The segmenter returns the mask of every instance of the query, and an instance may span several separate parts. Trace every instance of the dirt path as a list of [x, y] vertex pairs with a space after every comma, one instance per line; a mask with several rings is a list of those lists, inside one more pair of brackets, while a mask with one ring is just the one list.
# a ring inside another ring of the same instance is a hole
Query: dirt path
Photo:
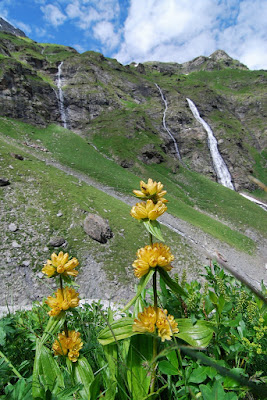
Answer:
[[[205, 233], [201, 230], [180, 219], [169, 214], [165, 213], [160, 219], [161, 223], [184, 238], [197, 254], [203, 264], [207, 264], [207, 260], [212, 259], [217, 259], [228, 271], [232, 271], [235, 275], [239, 277], [259, 291], [262, 279], [267, 285], [267, 239], [259, 236], [256, 239], [258, 243], [256, 254], [252, 256], [237, 250]], [[32, 148], [26, 147], [26, 145], [20, 144], [12, 138], [8, 138], [0, 133], [1, 140], [16, 147], [18, 151], [22, 151], [44, 162], [48, 165], [52, 166], [80, 180], [129, 205], [136, 204], [136, 199], [130, 196], [123, 195], [112, 188], [104, 185], [94, 180], [85, 174], [77, 171], [52, 159], [51, 154], [43, 152]], [[253, 233], [255, 240], [255, 233]]]

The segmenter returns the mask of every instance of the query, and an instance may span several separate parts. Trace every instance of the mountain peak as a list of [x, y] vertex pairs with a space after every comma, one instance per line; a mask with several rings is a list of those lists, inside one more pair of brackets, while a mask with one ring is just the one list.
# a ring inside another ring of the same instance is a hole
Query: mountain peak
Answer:
[[217, 50], [210, 55], [210, 59], [211, 58], [217, 61], [222, 60], [228, 61], [233, 60], [224, 50], [219, 49]]
[[2, 18], [0, 16], [0, 32], [5, 32], [10, 33], [14, 35], [19, 36], [26, 37], [25, 33], [21, 30], [17, 28], [16, 28], [12, 25], [6, 21]]

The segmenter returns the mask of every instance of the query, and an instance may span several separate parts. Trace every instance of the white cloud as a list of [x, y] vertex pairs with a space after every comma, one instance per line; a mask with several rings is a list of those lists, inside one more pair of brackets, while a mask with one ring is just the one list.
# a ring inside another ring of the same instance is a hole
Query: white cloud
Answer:
[[30, 26], [29, 25], [24, 23], [20, 21], [12, 20], [13, 22], [13, 26], [15, 26], [15, 27], [20, 29], [27, 35], [29, 35], [30, 34], [32, 30]]
[[86, 47], [79, 44], [71, 44], [70, 46], [74, 48], [80, 53], [82, 53], [86, 51], [87, 49]]
[[119, 43], [120, 39], [120, 35], [119, 34], [114, 32], [114, 28], [112, 24], [111, 23], [106, 21], [103, 21], [96, 24], [93, 29], [94, 37], [99, 40], [100, 40], [104, 47], [109, 49], [110, 50], [114, 49]]
[[266, 68], [267, 41], [266, 34], [266, 28], [267, 2], [260, 0], [165, 0], [131, 0], [129, 12], [123, 30], [124, 39], [118, 52], [113, 56], [123, 63], [128, 63], [132, 61], [141, 62], [151, 60], [184, 62], [200, 55], [209, 55], [215, 50], [220, 48], [226, 51], [231, 56], [240, 60], [251, 68]]
[[8, 19], [8, 7], [11, 3], [11, 0], [1, 0], [0, 5], [0, 17], [4, 19], [8, 22], [9, 22]]
[[119, 11], [119, 7], [118, 0], [93, 0], [89, 1], [85, 0], [74, 0], [66, 6], [66, 13], [70, 19], [76, 19], [76, 24], [80, 29], [85, 30], [89, 29], [93, 24], [102, 21], [110, 21], [116, 17], [116, 13]]
[[47, 22], [52, 25], [56, 27], [62, 25], [65, 21], [67, 19], [66, 15], [62, 13], [60, 9], [56, 6], [52, 4], [47, 4], [49, 5], [41, 6], [41, 10], [44, 14], [44, 17]]

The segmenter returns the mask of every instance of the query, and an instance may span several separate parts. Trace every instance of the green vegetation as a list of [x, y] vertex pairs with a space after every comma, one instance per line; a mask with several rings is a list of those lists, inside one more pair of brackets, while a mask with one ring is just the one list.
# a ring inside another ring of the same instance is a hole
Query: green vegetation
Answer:
[[[174, 340], [162, 342], [156, 339], [158, 351], [157, 356], [157, 378], [155, 382], [155, 399], [172, 400], [179, 398], [186, 400], [198, 398], [202, 400], [214, 400], [218, 395], [221, 400], [235, 400], [245, 398], [262, 399], [266, 398], [266, 304], [244, 286], [225, 274], [216, 264], [211, 267], [206, 267], [206, 283], [202, 286], [197, 280], [187, 284], [185, 273], [180, 279], [180, 283], [186, 295], [181, 298], [172, 292], [161, 279], [158, 301], [160, 305], [176, 318], [180, 331]], [[51, 397], [60, 400], [86, 398], [85, 393], [90, 393], [90, 400], [96, 400], [105, 394], [111, 399], [117, 400], [140, 399], [140, 391], [148, 395], [151, 379], [151, 368], [155, 365], [151, 347], [152, 335], [145, 333], [120, 340], [119, 336], [116, 343], [100, 345], [105, 332], [112, 326], [114, 335], [119, 335], [117, 320], [113, 321], [114, 316], [119, 314], [110, 309], [105, 310], [100, 302], [77, 309], [73, 308], [68, 311], [68, 328], [80, 332], [83, 344], [78, 361], [72, 364], [67, 357], [58, 356], [54, 358], [51, 349], [61, 327], [54, 316], [50, 320], [54, 318], [58, 328], [51, 334], [42, 335], [47, 324], [49, 307], [45, 304], [34, 304], [31, 311], [22, 311], [10, 314], [0, 320], [0, 398], [4, 400], [27, 400], [36, 399], [37, 386], [42, 393], [41, 399]], [[42, 378], [32, 384], [32, 374], [38, 360], [34, 361], [36, 343], [40, 343], [40, 337], [44, 345], [45, 356], [39, 355], [43, 367]], [[144, 291], [139, 306], [146, 307], [153, 302], [153, 294], [148, 290], [146, 295]], [[136, 308], [125, 320], [130, 321], [138, 317]], [[85, 370], [85, 374], [73, 372]]]
[[[142, 176], [144, 180], [151, 176], [157, 180], [164, 181], [166, 188], [171, 195], [169, 210], [172, 214], [191, 223], [204, 231], [236, 248], [246, 252], [252, 253], [255, 247], [255, 243], [243, 233], [249, 227], [263, 234], [265, 229], [263, 222], [265, 215], [264, 211], [257, 206], [230, 190], [186, 169], [180, 168], [177, 174], [173, 174], [166, 165], [162, 164], [142, 167]], [[35, 140], [40, 140], [42, 145], [50, 151], [54, 158], [62, 163], [86, 174], [97, 181], [124, 193], [131, 193], [132, 187], [139, 187], [139, 180], [134, 173], [121, 167], [98, 152], [83, 138], [58, 126], [52, 125], [45, 129], [38, 128], [16, 121], [11, 122], [7, 119], [1, 117], [0, 124], [0, 131], [17, 140], [39, 143]], [[98, 138], [97, 144], [99, 149], [106, 144]], [[118, 142], [118, 149], [123, 149], [122, 142]], [[111, 135], [110, 139], [114, 144], [116, 137]], [[126, 138], [124, 144], [127, 150]], [[141, 173], [137, 169], [136, 173]]]

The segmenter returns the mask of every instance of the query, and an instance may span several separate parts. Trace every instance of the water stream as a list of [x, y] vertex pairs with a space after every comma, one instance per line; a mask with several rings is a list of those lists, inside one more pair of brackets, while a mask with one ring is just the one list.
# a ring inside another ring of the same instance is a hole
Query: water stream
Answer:
[[65, 109], [64, 104], [64, 97], [62, 89], [61, 72], [63, 61], [59, 64], [58, 68], [57, 77], [56, 85], [57, 83], [58, 92], [59, 110], [61, 118], [64, 128], [68, 129], [67, 122], [67, 118]]
[[231, 175], [218, 149], [217, 141], [210, 127], [200, 116], [196, 106], [188, 97], [187, 101], [192, 112], [196, 120], [201, 123], [208, 135], [208, 144], [215, 172], [217, 176], [218, 183], [219, 183], [226, 187], [230, 189], [235, 190], [232, 181]]
[[163, 115], [163, 126], [166, 131], [171, 138], [174, 144], [175, 149], [176, 153], [177, 156], [180, 161], [182, 161], [181, 158], [180, 151], [179, 153], [178, 145], [174, 137], [171, 132], [168, 128], [166, 124], [166, 115], [168, 108], [168, 106], [166, 98], [165, 98], [161, 89], [156, 83], [155, 85], [159, 91], [161, 95], [162, 100], [163, 100], [165, 107], [165, 109]]

